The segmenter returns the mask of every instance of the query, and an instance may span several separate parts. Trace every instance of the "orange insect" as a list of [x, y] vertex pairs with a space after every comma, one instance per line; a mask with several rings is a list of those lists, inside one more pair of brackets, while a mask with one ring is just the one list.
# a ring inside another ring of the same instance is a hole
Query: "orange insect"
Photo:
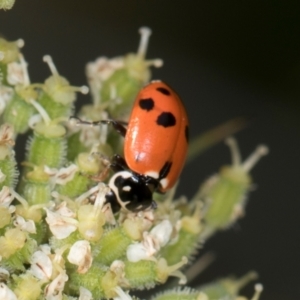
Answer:
[[115, 212], [120, 206], [129, 210], [136, 211], [144, 210], [150, 207], [155, 208], [156, 204], [152, 198], [153, 192], [157, 191], [163, 193], [173, 187], [179, 176], [183, 167], [187, 152], [189, 131], [187, 114], [180, 98], [168, 85], [160, 81], [152, 81], [141, 90], [137, 96], [132, 109], [127, 128], [120, 122], [113, 120], [103, 120], [92, 124], [106, 123], [111, 124], [125, 138], [124, 145], [124, 158], [119, 155], [114, 155], [109, 167], [115, 171], [108, 184], [111, 190], [105, 197], [110, 204]]

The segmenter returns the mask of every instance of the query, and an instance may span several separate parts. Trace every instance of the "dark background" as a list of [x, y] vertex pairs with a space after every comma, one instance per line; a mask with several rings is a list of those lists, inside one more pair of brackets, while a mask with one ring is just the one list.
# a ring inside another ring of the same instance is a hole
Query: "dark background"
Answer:
[[[196, 280], [200, 284], [228, 274], [242, 275], [249, 270], [257, 270], [265, 289], [262, 300], [295, 300], [300, 298], [299, 229], [299, 174], [299, 140], [300, 116], [299, 109], [300, 89], [300, 13], [298, 1], [197, 1], [117, 0], [76, 1], [66, 0], [16, 0], [16, 6], [10, 11], [0, 13], [0, 33], [10, 40], [22, 38], [26, 41], [23, 51], [28, 62], [32, 82], [42, 81], [49, 76], [49, 70], [42, 60], [44, 54], [51, 54], [60, 73], [68, 78], [73, 85], [85, 85], [84, 67], [86, 63], [101, 55], [112, 57], [136, 50], [139, 41], [138, 28], [144, 25], [151, 27], [153, 31], [147, 58], [164, 58], [165, 67], [153, 71], [154, 78], [163, 79], [175, 88], [185, 101], [190, 118], [192, 137], [234, 117], [247, 115], [253, 118], [251, 125], [237, 135], [243, 156], [248, 156], [260, 142], [270, 146], [270, 154], [257, 165], [252, 173], [257, 189], [250, 194], [246, 218], [242, 219], [230, 230], [218, 234], [208, 242], [202, 252], [213, 251], [217, 254], [217, 260]], [[217, 171], [221, 165], [230, 162], [229, 149], [222, 143], [203, 154], [194, 162], [185, 167], [178, 192], [192, 196], [202, 181]], [[253, 293], [253, 284], [244, 291], [248, 296]], [[86, 96], [80, 99], [87, 102], [90, 98]]]

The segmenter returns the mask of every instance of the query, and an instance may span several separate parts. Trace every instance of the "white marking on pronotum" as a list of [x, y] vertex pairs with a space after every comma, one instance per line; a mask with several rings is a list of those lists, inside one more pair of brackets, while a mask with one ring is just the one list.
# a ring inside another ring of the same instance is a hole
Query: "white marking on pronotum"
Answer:
[[129, 192], [131, 189], [131, 187], [129, 186], [125, 186], [121, 189], [124, 191]]
[[115, 182], [116, 178], [120, 176], [125, 179], [132, 177], [132, 173], [131, 173], [128, 171], [122, 171], [118, 172], [112, 176], [108, 184], [111, 189], [115, 195], [117, 200], [121, 207], [127, 210], [126, 208], [126, 204], [129, 202], [123, 202], [120, 197], [119, 194], [119, 192], [117, 186], [116, 187]]

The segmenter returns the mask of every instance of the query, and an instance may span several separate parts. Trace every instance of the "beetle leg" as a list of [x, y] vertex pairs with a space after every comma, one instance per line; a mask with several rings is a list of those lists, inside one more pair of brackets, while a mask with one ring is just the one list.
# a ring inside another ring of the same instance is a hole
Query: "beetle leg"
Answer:
[[101, 121], [103, 125], [104, 124], [111, 124], [117, 132], [123, 136], [124, 137], [125, 137], [127, 130], [124, 126], [123, 123], [125, 122], [118, 121], [111, 119], [107, 119], [109, 120], [105, 120]]
[[128, 166], [124, 158], [121, 156], [117, 154], [115, 154], [112, 158], [110, 165], [110, 168], [115, 172], [123, 171], [128, 169]]
[[92, 122], [81, 120], [80, 118], [73, 116], [71, 116], [70, 119], [72, 119], [76, 120], [76, 124], [81, 124], [93, 126], [97, 126], [103, 124], [111, 124], [118, 133], [125, 137], [127, 130], [124, 125], [127, 125], [127, 123], [122, 121], [117, 121], [112, 119], [102, 120]]

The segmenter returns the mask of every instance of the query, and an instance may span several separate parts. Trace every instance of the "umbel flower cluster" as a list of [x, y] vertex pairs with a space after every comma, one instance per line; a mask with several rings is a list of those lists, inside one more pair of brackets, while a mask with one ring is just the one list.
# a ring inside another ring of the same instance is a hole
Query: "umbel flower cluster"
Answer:
[[[251, 280], [257, 279], [253, 271], [240, 279], [226, 278], [195, 288], [188, 288], [188, 278], [184, 273], [205, 241], [219, 230], [227, 228], [244, 214], [245, 198], [252, 185], [249, 172], [258, 159], [267, 152], [266, 147], [260, 145], [246, 161], [242, 162], [236, 142], [232, 137], [226, 140], [232, 154], [232, 164], [221, 168], [220, 172], [201, 184], [198, 192], [189, 200], [184, 197], [174, 198], [175, 188], [163, 195], [153, 194], [158, 208], [135, 212], [124, 209], [114, 212], [105, 197], [109, 190], [107, 183], [111, 174], [106, 163], [114, 153], [122, 154], [122, 139], [109, 125], [90, 126], [69, 121], [74, 112], [75, 93], [88, 93], [88, 87], [72, 87], [66, 78], [60, 75], [50, 56], [44, 56], [44, 62], [48, 65], [51, 75], [42, 83], [31, 83], [26, 61], [21, 52], [24, 41], [11, 42], [0, 38], [0, 113], [1, 117], [0, 144], [0, 300], [25, 300], [110, 299], [121, 300], [138, 299], [134, 294], [136, 290], [152, 289], [157, 285], [162, 285], [171, 277], [178, 277], [163, 292], [147, 294], [153, 300], [183, 299], [190, 300], [247, 299], [239, 295], [240, 289]], [[141, 41], [137, 52], [110, 59], [101, 57], [87, 64], [86, 72], [93, 103], [83, 106], [78, 115], [80, 119], [92, 122], [110, 118], [127, 121], [136, 93], [151, 79], [150, 66], [159, 67], [163, 64], [161, 59], [146, 60], [145, 55], [150, 32], [149, 28], [140, 28]], [[16, 139], [25, 132], [28, 137], [25, 150], [14, 148]], [[19, 171], [14, 151], [26, 152]], [[258, 300], [263, 287], [256, 283], [252, 300]]]

